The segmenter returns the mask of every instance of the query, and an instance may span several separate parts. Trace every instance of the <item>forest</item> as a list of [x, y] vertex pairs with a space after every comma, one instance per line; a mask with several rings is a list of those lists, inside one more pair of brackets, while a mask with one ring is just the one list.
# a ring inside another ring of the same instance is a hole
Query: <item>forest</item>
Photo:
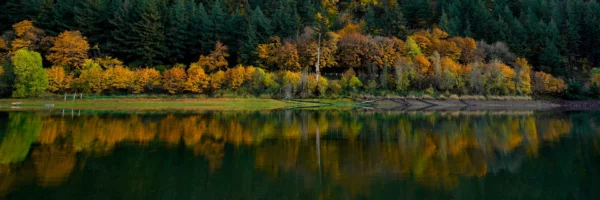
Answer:
[[265, 95], [276, 98], [341, 97], [361, 94], [384, 95], [426, 95], [437, 96], [474, 95], [511, 95], [579, 99], [600, 98], [600, 37], [600, 7], [596, 1], [572, 0], [344, 0], [43, 0], [5, 0], [0, 5], [0, 96], [5, 97], [34, 97], [45, 93], [128, 94], [190, 94], [256, 96]]

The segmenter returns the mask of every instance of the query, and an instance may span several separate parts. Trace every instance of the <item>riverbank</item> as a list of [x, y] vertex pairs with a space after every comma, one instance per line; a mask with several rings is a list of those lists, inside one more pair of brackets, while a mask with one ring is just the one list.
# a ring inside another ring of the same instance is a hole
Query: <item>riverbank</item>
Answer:
[[479, 110], [600, 110], [600, 101], [596, 100], [586, 101], [562, 100], [496, 100], [492, 99], [476, 100], [465, 100], [461, 99], [457, 100], [443, 100], [421, 99], [408, 99], [378, 98], [380, 99], [361, 100], [362, 103], [368, 103], [370, 106], [366, 109], [395, 110]]
[[264, 99], [246, 98], [204, 98], [200, 99], [182, 98], [165, 99], [161, 98], [145, 99], [116, 98], [112, 99], [93, 99], [59, 100], [51, 101], [40, 99], [0, 99], [0, 110], [19, 110], [42, 109], [72, 109], [95, 110], [192, 110], [262, 110], [306, 107], [329, 106], [353, 106], [354, 102], [351, 100], [288, 100]]
[[41, 99], [0, 99], [0, 110], [23, 110], [56, 109], [99, 110], [266, 110], [292, 108], [356, 108], [380, 110], [557, 110], [600, 110], [600, 101], [541, 100], [524, 100], [512, 99], [508, 100], [488, 99], [447, 99], [443, 100], [437, 99], [392, 98], [338, 99], [303, 99], [285, 100], [254, 98], [111, 98], [107, 99], [94, 99], [56, 100], [52, 101]]

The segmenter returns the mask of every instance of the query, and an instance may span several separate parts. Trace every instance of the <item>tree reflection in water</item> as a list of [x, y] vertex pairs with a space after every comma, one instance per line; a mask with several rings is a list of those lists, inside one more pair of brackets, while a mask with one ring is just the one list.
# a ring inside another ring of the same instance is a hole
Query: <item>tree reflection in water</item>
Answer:
[[[120, 180], [134, 186], [124, 196], [158, 198], [141, 193], [147, 188], [169, 190], [182, 182], [171, 185], [156, 185], [174, 177], [178, 180], [203, 185], [205, 191], [220, 184], [227, 184], [227, 178], [248, 193], [256, 192], [248, 178], [255, 181], [291, 179], [302, 180], [293, 184], [315, 194], [309, 198], [321, 198], [369, 196], [385, 187], [382, 182], [403, 182], [404, 189], [455, 192], [472, 185], [472, 178], [484, 180], [505, 173], [519, 173], [524, 162], [539, 159], [544, 149], [551, 148], [566, 137], [590, 141], [572, 145], [568, 151], [581, 153], [589, 144], [598, 151], [599, 118], [594, 112], [571, 113], [516, 111], [489, 112], [485, 111], [451, 112], [401, 112], [279, 110], [275, 111], [222, 111], [191, 113], [186, 112], [114, 113], [84, 113], [78, 117], [64, 117], [47, 113], [19, 112], [0, 113], [0, 127], [3, 131], [0, 137], [0, 194], [7, 195], [11, 191], [34, 183], [40, 187], [66, 187], [75, 183], [84, 184], [90, 181], [110, 185], [112, 181]], [[588, 156], [598, 157], [595, 151]], [[292, 186], [280, 183], [281, 188]]]

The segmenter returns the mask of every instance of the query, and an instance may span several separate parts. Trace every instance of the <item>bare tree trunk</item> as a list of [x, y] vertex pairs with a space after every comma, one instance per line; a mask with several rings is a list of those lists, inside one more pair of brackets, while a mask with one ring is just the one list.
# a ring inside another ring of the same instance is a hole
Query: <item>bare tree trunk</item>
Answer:
[[318, 94], [319, 84], [320, 68], [320, 59], [321, 49], [321, 33], [319, 33], [318, 40], [318, 47], [317, 60], [315, 68], [316, 76], [316, 90]]

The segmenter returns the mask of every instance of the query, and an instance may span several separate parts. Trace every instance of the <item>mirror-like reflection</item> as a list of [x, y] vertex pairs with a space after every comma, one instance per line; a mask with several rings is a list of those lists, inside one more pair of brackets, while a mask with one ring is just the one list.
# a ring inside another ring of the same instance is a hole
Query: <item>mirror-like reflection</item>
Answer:
[[11, 199], [49, 198], [54, 199], [264, 199], [317, 199], [396, 198], [419, 199], [427, 198], [494, 199], [527, 198], [540, 199], [591, 198], [598, 197], [599, 160], [600, 112], [565, 112], [499, 111], [399, 112], [315, 110], [275, 110], [269, 111], [158, 112], [83, 112], [76, 115], [42, 112], [0, 112], [0, 197]]

